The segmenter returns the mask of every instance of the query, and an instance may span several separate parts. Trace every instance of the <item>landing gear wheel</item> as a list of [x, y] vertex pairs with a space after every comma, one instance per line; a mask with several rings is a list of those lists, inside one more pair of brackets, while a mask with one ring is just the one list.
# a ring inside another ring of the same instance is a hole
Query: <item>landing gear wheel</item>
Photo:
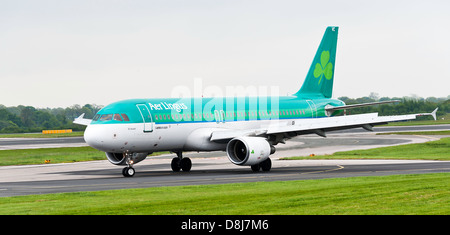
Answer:
[[260, 163], [253, 165], [251, 165], [251, 168], [253, 172], [259, 172], [261, 168], [262, 171], [270, 171], [272, 165], [271, 160], [270, 158], [269, 158], [264, 161]]
[[260, 164], [262, 171], [270, 171], [272, 165], [271, 160], [269, 157], [268, 159], [267, 159], [264, 161], [260, 163]]
[[260, 168], [261, 168], [259, 162], [258, 164], [252, 165], [251, 166], [252, 171], [255, 172], [259, 172]]
[[134, 168], [130, 167], [127, 167], [123, 168], [122, 172], [123, 176], [127, 177], [131, 177], [134, 176], [135, 172]]
[[174, 172], [178, 172], [181, 170], [185, 171], [183, 172], [188, 172], [191, 170], [192, 164], [190, 158], [184, 158], [182, 157], [182, 153], [180, 150], [179, 152], [175, 152], [177, 155], [177, 157], [173, 158], [171, 163], [171, 167]]
[[185, 172], [189, 172], [192, 166], [192, 162], [191, 162], [190, 158], [182, 158], [180, 162], [181, 169]]
[[173, 158], [171, 163], [171, 167], [174, 172], [178, 172], [181, 170], [180, 163], [180, 159], [178, 157], [174, 157], [176, 158]]
[[122, 172], [123, 176], [127, 177], [131, 177], [134, 176], [135, 172], [134, 168], [132, 167], [133, 165], [133, 159], [132, 161], [133, 154], [128, 151], [125, 151], [123, 154], [125, 161], [127, 165], [127, 167], [123, 168]]

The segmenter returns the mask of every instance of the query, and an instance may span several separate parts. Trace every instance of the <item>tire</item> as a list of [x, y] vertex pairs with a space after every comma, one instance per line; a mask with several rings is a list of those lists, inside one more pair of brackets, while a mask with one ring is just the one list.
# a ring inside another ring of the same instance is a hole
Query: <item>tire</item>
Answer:
[[252, 165], [251, 166], [252, 171], [255, 172], [259, 172], [259, 171], [261, 167], [259, 163], [258, 164]]
[[178, 172], [181, 170], [180, 163], [180, 159], [178, 157], [174, 157], [176, 158], [173, 158], [171, 163], [171, 167], [174, 172]]
[[123, 167], [122, 173], [124, 177], [131, 177], [135, 175], [135, 171], [134, 168], [130, 167], [125, 167], [124, 169]]
[[192, 166], [192, 162], [191, 162], [190, 158], [183, 158], [182, 160], [181, 158], [180, 166], [181, 164], [181, 168], [184, 172], [188, 172], [190, 171]]
[[264, 161], [260, 163], [260, 164], [262, 171], [270, 171], [272, 165], [271, 160], [269, 157], [268, 159], [267, 159]]

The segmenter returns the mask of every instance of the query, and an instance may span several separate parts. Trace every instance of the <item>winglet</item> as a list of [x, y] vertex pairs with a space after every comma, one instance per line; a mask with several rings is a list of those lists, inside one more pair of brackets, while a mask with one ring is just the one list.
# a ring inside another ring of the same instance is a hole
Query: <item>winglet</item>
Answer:
[[438, 109], [438, 106], [431, 114], [431, 115], [434, 119], [436, 121], [437, 120], [436, 113]]
[[85, 119], [84, 117], [85, 113], [82, 114], [78, 117], [74, 119], [73, 123], [75, 124], [84, 125], [86, 126], [90, 124], [92, 120], [93, 119]]

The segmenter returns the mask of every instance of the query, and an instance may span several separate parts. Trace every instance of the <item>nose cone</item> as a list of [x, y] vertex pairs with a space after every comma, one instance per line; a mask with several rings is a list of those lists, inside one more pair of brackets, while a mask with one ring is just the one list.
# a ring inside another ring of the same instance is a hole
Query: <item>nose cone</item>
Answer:
[[84, 139], [87, 144], [92, 147], [99, 150], [104, 151], [104, 145], [103, 143], [104, 141], [102, 137], [102, 132], [98, 130], [99, 129], [92, 125], [89, 125], [86, 129], [84, 133]]

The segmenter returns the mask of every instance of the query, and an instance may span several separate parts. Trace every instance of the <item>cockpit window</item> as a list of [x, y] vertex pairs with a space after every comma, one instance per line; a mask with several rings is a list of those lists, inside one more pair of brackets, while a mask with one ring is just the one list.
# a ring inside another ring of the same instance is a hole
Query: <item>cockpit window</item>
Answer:
[[128, 116], [126, 114], [122, 113], [121, 115], [122, 115], [124, 121], [130, 121]]
[[100, 118], [99, 120], [101, 121], [105, 121], [112, 120], [112, 116], [114, 115], [111, 114], [103, 114]]
[[96, 114], [93, 119], [93, 121], [111, 121], [111, 120], [123, 122], [124, 121], [128, 122], [129, 120], [130, 122], [129, 116], [123, 113], [121, 114], [117, 113], [115, 114], [101, 114], [103, 115]]
[[121, 114], [114, 114], [114, 116], [113, 120], [119, 121], [123, 121], [121, 116], [119, 115]]

